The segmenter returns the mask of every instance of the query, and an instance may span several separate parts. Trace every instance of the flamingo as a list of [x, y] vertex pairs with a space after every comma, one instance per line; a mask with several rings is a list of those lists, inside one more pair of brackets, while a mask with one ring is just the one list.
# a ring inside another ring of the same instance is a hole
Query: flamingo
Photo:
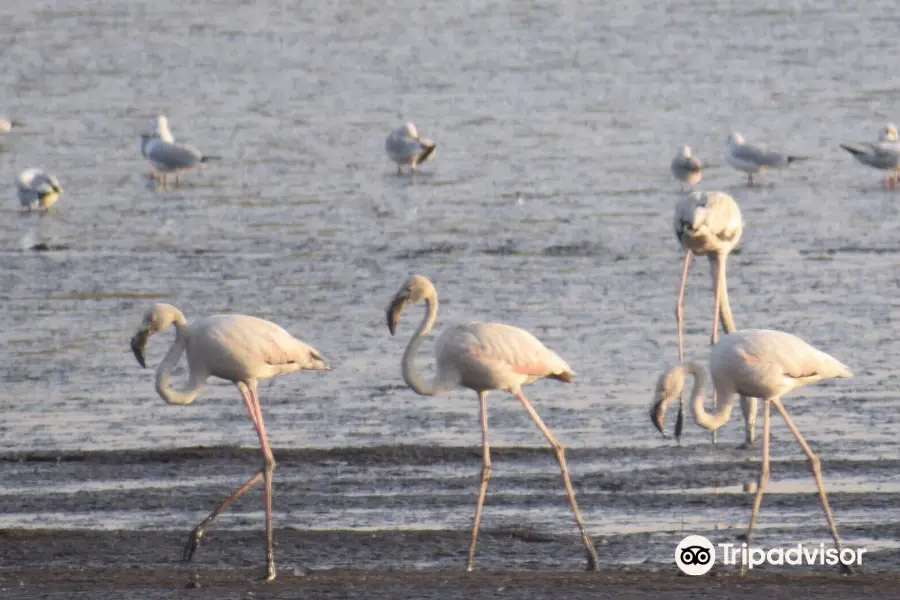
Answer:
[[[840, 554], [841, 543], [829, 505], [821, 474], [820, 459], [814, 454], [782, 404], [782, 396], [802, 386], [827, 379], [852, 377], [851, 370], [835, 358], [813, 347], [798, 337], [784, 332], [771, 330], [744, 330], [727, 334], [710, 350], [709, 366], [715, 391], [722, 402], [721, 406], [711, 414], [705, 411], [703, 404], [708, 375], [702, 366], [692, 362], [680, 363], [660, 376], [656, 389], [656, 400], [651, 411], [655, 425], [661, 429], [666, 406], [671, 400], [682, 393], [686, 373], [693, 375], [692, 406], [695, 419], [699, 425], [714, 431], [729, 420], [735, 394], [763, 399], [763, 433], [761, 469], [745, 541], [749, 547], [770, 470], [770, 407], [774, 406], [781, 415], [808, 459], [831, 535]], [[845, 573], [851, 572], [848, 566], [841, 564]]]
[[[711, 191], [706, 192], [694, 192], [681, 199], [676, 205], [674, 220], [675, 234], [684, 251], [684, 258], [681, 279], [676, 304], [676, 321], [679, 364], [684, 361], [683, 338], [684, 319], [683, 304], [688, 272], [693, 255], [708, 256], [714, 291], [714, 317], [710, 345], [715, 345], [717, 341], [720, 314], [726, 333], [736, 331], [728, 297], [726, 277], [726, 259], [741, 238], [743, 226], [740, 210], [735, 200], [724, 192]], [[745, 421], [745, 443], [749, 446], [755, 441], [756, 399], [741, 397], [741, 403]], [[675, 430], [676, 439], [680, 441], [683, 426], [684, 412], [683, 399], [681, 399]], [[712, 442], [716, 441], [715, 431]]]
[[[182, 312], [170, 304], [157, 304], [145, 314], [140, 327], [131, 340], [131, 347], [139, 364], [145, 368], [144, 348], [151, 336], [174, 325], [176, 333], [174, 343], [156, 370], [155, 384], [157, 393], [170, 405], [188, 405], [195, 399], [211, 375], [234, 383], [240, 393], [258, 435], [264, 460], [263, 466], [201, 522], [190, 534], [183, 553], [183, 560], [190, 561], [199, 545], [206, 528], [229, 506], [263, 477], [265, 488], [265, 499], [267, 582], [275, 578], [272, 520], [272, 478], [275, 462], [263, 422], [257, 389], [258, 381], [301, 370], [330, 370], [317, 351], [272, 322], [246, 315], [216, 315], [200, 319], [188, 325]], [[188, 389], [178, 391], [169, 386], [170, 373], [186, 351], [189, 370]]]
[[670, 166], [671, 171], [674, 177], [683, 184], [693, 185], [699, 182], [702, 178], [703, 163], [693, 155], [690, 146], [684, 145], [673, 159]]
[[40, 208], [46, 211], [58, 200], [63, 190], [55, 176], [48, 174], [37, 168], [27, 168], [16, 179], [16, 185], [18, 197], [22, 206], [30, 211], [34, 208]]
[[410, 165], [412, 172], [420, 164], [431, 158], [436, 148], [436, 144], [430, 140], [421, 138], [415, 125], [410, 121], [390, 132], [385, 141], [385, 149], [390, 159], [398, 165], [397, 175], [401, 174], [401, 165]]
[[782, 168], [799, 161], [807, 160], [807, 157], [786, 155], [773, 151], [765, 150], [757, 146], [746, 143], [743, 136], [738, 132], [732, 132], [727, 139], [725, 154], [727, 162], [735, 168], [748, 174], [748, 185], [753, 185], [753, 174], [757, 173], [769, 168]]
[[400, 313], [406, 305], [424, 302], [426, 306], [425, 316], [409, 343], [402, 358], [402, 373], [405, 383], [416, 393], [426, 396], [436, 396], [460, 386], [476, 391], [479, 399], [482, 440], [483, 464], [466, 570], [473, 571], [477, 537], [488, 483], [492, 472], [487, 421], [487, 395], [490, 390], [506, 390], [518, 399], [549, 442], [558, 461], [567, 495], [587, 553], [587, 570], [598, 570], [598, 556], [586, 530], [576, 499], [565, 460], [564, 447], [551, 433], [522, 391], [522, 386], [543, 378], [555, 379], [567, 383], [572, 381], [575, 373], [567, 363], [530, 333], [522, 329], [498, 323], [469, 322], [448, 328], [437, 339], [435, 347], [438, 374], [430, 381], [424, 381], [414, 363], [414, 357], [425, 336], [433, 328], [438, 312], [437, 290], [427, 277], [414, 274], [403, 285], [393, 298], [387, 310], [387, 324], [391, 335], [395, 334]]

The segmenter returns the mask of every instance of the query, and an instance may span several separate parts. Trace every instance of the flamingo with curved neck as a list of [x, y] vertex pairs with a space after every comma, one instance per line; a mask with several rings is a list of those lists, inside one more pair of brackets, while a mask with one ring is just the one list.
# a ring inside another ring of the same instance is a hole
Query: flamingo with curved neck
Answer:
[[[267, 544], [266, 548], [267, 580], [274, 580], [275, 574], [272, 510], [272, 479], [275, 462], [263, 421], [257, 389], [258, 381], [301, 370], [329, 370], [318, 352], [274, 323], [247, 315], [216, 315], [197, 320], [188, 325], [182, 312], [170, 304], [157, 304], [145, 314], [140, 327], [131, 340], [131, 348], [139, 364], [146, 368], [144, 351], [150, 337], [175, 325], [175, 340], [156, 370], [155, 387], [158, 394], [169, 404], [186, 405], [194, 401], [210, 376], [231, 381], [238, 388], [257, 433], [263, 457], [263, 466], [201, 522], [190, 534], [183, 553], [183, 561], [190, 561], [207, 527], [230, 505], [262, 478], [265, 486], [264, 496]], [[189, 370], [189, 381], [185, 390], [176, 390], [169, 383], [171, 372], [186, 352]]]
[[[781, 397], [794, 389], [826, 379], [852, 377], [852, 372], [838, 360], [788, 333], [770, 330], [744, 330], [727, 334], [710, 350], [710, 369], [715, 390], [721, 403], [713, 412], [707, 412], [703, 405], [708, 379], [705, 369], [697, 363], [689, 362], [679, 364], [662, 374], [657, 382], [655, 400], [651, 410], [651, 417], [657, 428], [663, 431], [663, 419], [667, 404], [682, 394], [686, 374], [694, 376], [691, 404], [695, 420], [703, 428], [715, 430], [727, 422], [730, 417], [736, 394], [763, 399], [763, 441], [761, 469], [745, 541], [749, 547], [770, 470], [770, 407], [774, 405], [808, 458], [828, 526], [840, 555], [841, 543], [829, 505], [821, 473], [819, 458], [814, 454], [782, 404]], [[843, 572], [850, 572], [850, 567], [841, 563]]]
[[412, 390], [421, 395], [436, 396], [459, 386], [474, 390], [479, 396], [483, 463], [466, 569], [473, 570], [477, 538], [487, 487], [491, 474], [491, 463], [487, 419], [487, 395], [490, 390], [505, 390], [516, 396], [550, 444], [559, 464], [566, 493], [587, 553], [587, 570], [598, 569], [598, 557], [587, 531], [577, 503], [567, 467], [563, 445], [557, 441], [522, 391], [521, 387], [544, 377], [570, 383], [575, 374], [566, 362], [527, 331], [504, 324], [471, 322], [447, 328], [437, 339], [435, 349], [437, 372], [429, 381], [417, 370], [414, 359], [423, 339], [431, 330], [437, 317], [438, 305], [437, 291], [429, 279], [420, 275], [412, 275], [394, 296], [387, 310], [387, 327], [394, 336], [401, 311], [408, 305], [424, 302], [426, 306], [425, 315], [402, 356], [402, 378]]

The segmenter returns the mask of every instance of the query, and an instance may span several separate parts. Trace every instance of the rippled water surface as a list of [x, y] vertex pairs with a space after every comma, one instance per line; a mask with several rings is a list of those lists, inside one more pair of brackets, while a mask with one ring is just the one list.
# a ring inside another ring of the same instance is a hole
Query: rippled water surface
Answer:
[[[177, 304], [189, 319], [216, 312], [249, 313], [273, 320], [320, 350], [335, 368], [328, 374], [292, 374], [260, 389], [268, 432], [275, 448], [331, 448], [407, 444], [473, 448], [464, 461], [414, 467], [427, 476], [419, 493], [439, 496], [444, 478], [461, 478], [467, 504], [458, 517], [426, 501], [412, 522], [436, 527], [467, 528], [480, 445], [475, 394], [463, 390], [438, 398], [420, 398], [403, 386], [398, 361], [421, 313], [407, 310], [394, 339], [386, 331], [383, 308], [410, 271], [430, 275], [441, 294], [438, 328], [461, 319], [497, 320], [529, 328], [577, 371], [576, 384], [538, 383], [526, 390], [549, 426], [568, 447], [591, 530], [599, 534], [678, 529], [682, 522], [666, 521], [678, 489], [708, 497], [712, 483], [694, 472], [717, 472], [714, 490], [732, 496], [754, 472], [757, 453], [735, 450], [744, 433], [739, 417], [722, 430], [717, 448], [697, 426], [688, 426], [685, 451], [654, 432], [646, 415], [656, 377], [676, 356], [673, 306], [681, 259], [670, 221], [679, 190], [668, 172], [669, 160], [683, 142], [711, 165], [700, 188], [727, 190], [742, 207], [746, 227], [740, 247], [729, 263], [729, 282], [737, 326], [786, 329], [851, 365], [856, 377], [806, 388], [785, 403], [823, 460], [826, 481], [860, 501], [838, 502], [837, 521], [865, 540], [884, 518], [896, 522], [897, 475], [878, 466], [899, 454], [893, 372], [900, 359], [896, 338], [899, 192], [882, 190], [879, 173], [855, 163], [837, 143], [871, 138], [887, 121], [898, 120], [897, 33], [900, 17], [893, 2], [525, 2], [235, 2], [82, 0], [74, 3], [8, 2], [0, 5], [0, 111], [26, 124], [1, 138], [0, 179], [9, 182], [26, 166], [43, 166], [57, 175], [66, 191], [54, 215], [21, 214], [10, 184], [0, 225], [0, 384], [4, 400], [0, 452], [62, 452], [257, 443], [235, 388], [214, 383], [189, 407], [166, 406], [154, 393], [152, 371], [139, 369], [127, 345], [145, 310], [158, 300]], [[103, 494], [104, 477], [58, 478], [38, 469], [36, 489], [20, 482], [3, 493], [58, 495], [61, 504], [4, 516], [2, 526], [188, 526], [196, 515], [150, 507], [73, 516], [64, 498], [77, 490]], [[175, 137], [222, 158], [182, 177], [182, 186], [163, 192], [149, 181], [137, 138], [159, 111], [168, 114]], [[810, 493], [794, 512], [769, 503], [765, 524], [815, 523], [814, 540], [826, 535], [799, 448], [775, 417], [775, 471], [791, 479], [772, 494]], [[751, 141], [810, 157], [808, 162], [763, 175], [754, 189], [724, 163], [722, 148], [732, 128]], [[435, 159], [414, 176], [398, 176], [382, 152], [386, 132], [408, 118], [439, 145]], [[591, 502], [592, 482], [649, 468], [675, 473], [669, 480], [648, 480], [619, 522]], [[705, 362], [713, 302], [705, 262], [697, 261], [687, 291], [687, 354]], [[490, 403], [493, 445], [543, 448], [544, 440], [514, 399], [495, 393]], [[177, 472], [123, 474], [130, 487], [178, 485], [200, 489], [199, 511], [207, 510], [223, 481]], [[500, 503], [514, 520], [569, 533], [569, 519], [549, 482], [558, 515], [507, 494]], [[335, 506], [326, 517], [336, 527], [399, 526], [397, 511]], [[496, 464], [528, 489], [528, 468], [559, 486], [551, 458]], [[746, 519], [743, 496], [726, 515], [716, 503], [697, 528], [712, 528], [716, 519]], [[149, 363], [158, 364], [171, 338], [169, 332], [150, 341]], [[322, 526], [298, 503], [288, 515], [302, 527]], [[413, 466], [402, 462], [379, 481], [410, 477]], [[237, 486], [249, 462], [232, 473]]]

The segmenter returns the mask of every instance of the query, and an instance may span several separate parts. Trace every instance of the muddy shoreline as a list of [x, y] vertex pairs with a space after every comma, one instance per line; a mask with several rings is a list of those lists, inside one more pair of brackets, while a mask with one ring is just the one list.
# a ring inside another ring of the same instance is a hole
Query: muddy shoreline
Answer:
[[[137, 600], [178, 597], [206, 599], [237, 598], [466, 598], [524, 598], [533, 600], [594, 597], [625, 598], [689, 598], [698, 597], [824, 599], [856, 597], [895, 598], [900, 576], [897, 572], [874, 572], [864, 569], [852, 577], [841, 576], [830, 569], [799, 569], [788, 572], [758, 569], [741, 578], [732, 568], [719, 565], [706, 577], [680, 577], [674, 567], [629, 566], [605, 567], [593, 574], [579, 570], [585, 561], [577, 544], [568, 536], [530, 536], [521, 532], [486, 531], [482, 534], [476, 572], [464, 572], [466, 532], [303, 532], [286, 529], [277, 531], [278, 580], [267, 584], [257, 580], [263, 573], [262, 532], [218, 531], [206, 538], [195, 563], [186, 564], [179, 561], [184, 532], [0, 530], [0, 590], [4, 598], [117, 598]], [[601, 561], [609, 549], [605, 546], [600, 548]], [[352, 567], [333, 567], [339, 562]]]

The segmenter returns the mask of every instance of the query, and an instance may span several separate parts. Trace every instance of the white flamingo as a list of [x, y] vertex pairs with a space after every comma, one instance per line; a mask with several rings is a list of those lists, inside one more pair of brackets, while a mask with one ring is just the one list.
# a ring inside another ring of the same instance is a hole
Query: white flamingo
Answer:
[[[140, 327], [131, 340], [131, 347], [139, 364], [145, 368], [144, 349], [149, 337], [174, 325], [176, 333], [174, 343], [156, 370], [155, 384], [157, 393], [169, 404], [186, 405], [194, 400], [210, 376], [233, 382], [239, 391], [258, 435], [264, 460], [263, 467], [227, 498], [191, 532], [183, 553], [183, 560], [189, 561], [198, 547], [206, 528], [232, 503], [263, 478], [265, 486], [265, 512], [267, 543], [267, 581], [275, 578], [272, 520], [272, 477], [275, 463], [264, 426], [257, 389], [258, 381], [301, 370], [329, 370], [318, 352], [274, 323], [247, 315], [216, 315], [197, 320], [188, 325], [182, 312], [170, 304], [157, 304], [145, 314]], [[170, 374], [184, 352], [188, 355], [189, 379], [187, 390], [178, 391], [169, 386]]]
[[398, 165], [398, 175], [402, 172], [401, 167], [408, 164], [414, 172], [418, 165], [431, 158], [436, 148], [436, 143], [420, 136], [414, 123], [408, 122], [390, 132], [385, 141], [385, 149], [390, 159]]
[[406, 305], [424, 302], [426, 306], [425, 316], [409, 343], [402, 358], [402, 374], [407, 386], [420, 395], [435, 396], [461, 386], [475, 391], [479, 396], [482, 439], [483, 465], [466, 570], [473, 570], [476, 543], [488, 481], [492, 475], [487, 420], [487, 395], [490, 390], [505, 390], [516, 396], [551, 445], [560, 466], [564, 484], [587, 554], [587, 570], [598, 569], [598, 558], [583, 521], [571, 483], [564, 455], [564, 446], [556, 440], [523, 393], [521, 387], [544, 377], [570, 383], [575, 374], [566, 362], [527, 331], [503, 324], [470, 322], [448, 328], [438, 338], [435, 344], [437, 375], [430, 381], [424, 380], [414, 365], [414, 357], [425, 336], [433, 328], [438, 310], [438, 295], [430, 279], [420, 275], [412, 275], [394, 296], [387, 310], [387, 325], [393, 336], [401, 312]]
[[[695, 419], [700, 426], [714, 431], [724, 424], [730, 417], [735, 395], [763, 398], [763, 433], [761, 469], [745, 541], [749, 547], [770, 470], [770, 407], [774, 406], [781, 415], [808, 458], [831, 535], [840, 553], [841, 543], [828, 502], [820, 467], [820, 460], [812, 451], [782, 404], [781, 397], [797, 388], [826, 379], [852, 377], [851, 371], [835, 358], [813, 347], [794, 335], [773, 330], [744, 330], [727, 334], [711, 349], [709, 363], [714, 388], [722, 405], [710, 415], [703, 406], [708, 375], [702, 366], [691, 362], [679, 364], [660, 376], [656, 389], [656, 399], [651, 411], [655, 423], [660, 428], [667, 403], [682, 393], [686, 373], [693, 375], [692, 406]], [[842, 564], [842, 570], [849, 572], [849, 567]]]
[[[740, 240], [743, 227], [742, 217], [736, 201], [724, 192], [711, 191], [706, 192], [694, 192], [681, 199], [676, 205], [674, 220], [675, 234], [684, 251], [684, 261], [676, 304], [676, 321], [679, 364], [684, 361], [683, 337], [684, 321], [683, 304], [688, 272], [693, 255], [708, 256], [714, 291], [714, 313], [711, 344], [717, 344], [720, 314], [726, 332], [734, 332], [735, 327], [728, 297], [726, 274], [726, 264], [728, 256]], [[757, 406], [756, 398], [742, 398], [741, 403], [745, 421], [745, 443], [750, 446], [754, 441]], [[676, 439], [680, 440], [684, 419], [683, 398], [680, 403], [675, 432]], [[664, 427], [659, 430], [665, 435]], [[712, 440], [716, 441], [715, 431]]]
[[693, 185], [699, 182], [702, 178], [703, 163], [697, 157], [693, 156], [690, 146], [684, 145], [673, 159], [670, 166], [671, 171], [674, 177], [683, 184]]
[[37, 168], [27, 168], [16, 179], [17, 194], [22, 206], [30, 211], [35, 208], [47, 210], [56, 202], [64, 191], [55, 176], [48, 174]]
[[727, 162], [736, 169], [747, 173], [749, 186], [753, 184], [753, 175], [767, 169], [774, 168], [782, 168], [799, 161], [807, 160], [807, 157], [786, 155], [773, 151], [766, 150], [760, 147], [746, 143], [743, 136], [737, 132], [732, 132], [727, 139], [725, 154]]

